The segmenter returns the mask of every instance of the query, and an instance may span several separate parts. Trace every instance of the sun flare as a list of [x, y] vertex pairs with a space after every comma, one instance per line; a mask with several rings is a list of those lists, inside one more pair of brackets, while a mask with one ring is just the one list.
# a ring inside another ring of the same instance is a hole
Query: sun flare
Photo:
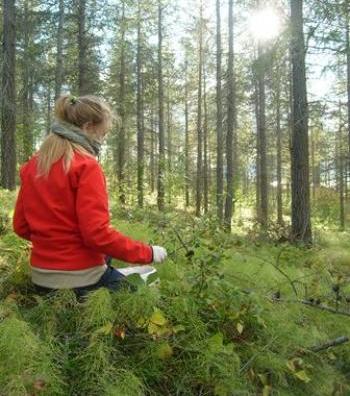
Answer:
[[278, 14], [271, 8], [267, 8], [257, 11], [251, 15], [249, 23], [249, 30], [254, 39], [262, 41], [267, 41], [272, 39], [280, 34], [281, 28], [281, 20]]

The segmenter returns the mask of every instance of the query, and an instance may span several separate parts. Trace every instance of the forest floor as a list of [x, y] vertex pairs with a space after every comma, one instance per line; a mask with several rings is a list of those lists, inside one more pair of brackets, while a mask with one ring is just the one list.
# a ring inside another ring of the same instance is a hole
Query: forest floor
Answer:
[[[103, 289], [93, 292], [85, 301], [78, 301], [71, 291], [61, 291], [45, 297], [35, 295], [30, 282], [28, 262], [29, 244], [14, 235], [11, 229], [11, 213], [15, 194], [0, 190], [0, 200], [6, 204], [1, 208], [0, 265], [0, 395], [109, 395], [119, 396], [154, 395], [326, 395], [350, 395], [350, 342], [345, 342], [350, 333], [350, 234], [315, 227], [315, 245], [311, 248], [296, 247], [287, 242], [264, 239], [254, 232], [245, 230], [229, 235], [219, 230], [209, 218], [198, 219], [180, 211], [161, 214], [154, 210], [120, 211], [114, 201], [111, 207], [113, 223], [117, 229], [136, 239], [166, 247], [169, 254], [167, 262], [155, 265], [157, 272], [149, 281], [160, 280], [150, 286], [137, 276], [131, 276], [130, 281], [139, 287], [134, 294], [125, 289], [113, 294]], [[125, 265], [114, 259], [113, 264], [118, 267]]]

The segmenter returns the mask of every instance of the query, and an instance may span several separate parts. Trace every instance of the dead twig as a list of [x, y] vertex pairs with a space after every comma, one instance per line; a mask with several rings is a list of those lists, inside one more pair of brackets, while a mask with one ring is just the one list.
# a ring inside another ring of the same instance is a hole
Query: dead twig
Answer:
[[350, 312], [346, 311], [337, 310], [337, 309], [321, 304], [317, 304], [313, 302], [306, 300], [294, 300], [278, 299], [274, 298], [273, 301], [276, 302], [295, 303], [299, 303], [310, 306], [317, 309], [322, 310], [336, 314], [337, 314], [350, 317]]
[[327, 342], [320, 345], [317, 345], [313, 347], [309, 348], [312, 352], [319, 352], [323, 350], [343, 344], [349, 341], [349, 337], [347, 336], [340, 336], [333, 340], [331, 340]]

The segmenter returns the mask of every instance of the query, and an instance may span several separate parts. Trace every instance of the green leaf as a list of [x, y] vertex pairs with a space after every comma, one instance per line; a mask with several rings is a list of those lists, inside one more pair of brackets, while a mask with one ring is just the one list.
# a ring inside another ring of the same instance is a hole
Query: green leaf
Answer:
[[157, 357], [163, 360], [165, 360], [169, 358], [173, 355], [173, 350], [169, 343], [165, 342], [165, 343], [160, 344], [156, 352]]
[[151, 322], [156, 325], [160, 326], [164, 326], [167, 322], [167, 320], [164, 316], [161, 310], [157, 309], [155, 309], [151, 317], [150, 318], [150, 322]]
[[294, 372], [294, 376], [301, 380], [302, 381], [306, 383], [308, 383], [311, 379], [309, 378], [304, 370], [300, 370], [302, 371], [299, 371], [295, 373]]
[[292, 360], [288, 360], [286, 364], [289, 369], [293, 372], [295, 371], [294, 361]]
[[239, 334], [243, 334], [242, 333], [244, 329], [244, 327], [242, 323], [240, 322], [238, 322], [236, 326], [236, 328]]
[[268, 384], [267, 375], [265, 374], [258, 374], [258, 376], [262, 384], [262, 385], [266, 386]]
[[208, 343], [209, 350], [212, 352], [218, 352], [222, 350], [223, 344], [223, 334], [219, 332], [209, 338]]
[[263, 391], [262, 396], [269, 396], [271, 392], [272, 388], [271, 385], [265, 385], [263, 389]]
[[185, 326], [184, 326], [180, 324], [181, 325], [176, 325], [173, 327], [173, 331], [175, 334], [181, 331], [185, 331]]

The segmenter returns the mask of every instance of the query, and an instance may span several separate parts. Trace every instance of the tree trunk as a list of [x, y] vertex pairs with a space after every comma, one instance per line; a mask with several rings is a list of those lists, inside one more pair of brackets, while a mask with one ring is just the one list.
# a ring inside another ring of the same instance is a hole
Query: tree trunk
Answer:
[[1, 127], [2, 131], [1, 136], [1, 186], [6, 189], [15, 190], [16, 158], [16, 144], [15, 140], [16, 120], [16, 100], [15, 77], [15, 67], [16, 23], [15, 0], [3, 0], [3, 52], [2, 75], [2, 112]]
[[344, 198], [344, 161], [342, 143], [343, 138], [342, 133], [342, 127], [341, 106], [341, 102], [339, 105], [339, 123], [337, 141], [337, 146], [338, 172], [338, 181], [339, 203], [339, 218], [340, 230], [344, 232], [345, 226], [345, 221]]
[[190, 183], [189, 162], [189, 120], [188, 97], [188, 77], [187, 75], [188, 71], [188, 67], [187, 58], [185, 61], [185, 204], [186, 208], [189, 207], [189, 193]]
[[268, 185], [267, 170], [266, 147], [266, 117], [265, 110], [266, 106], [265, 83], [265, 65], [266, 55], [263, 51], [262, 44], [259, 42], [258, 49], [258, 92], [259, 114], [258, 121], [259, 149], [259, 155], [260, 161], [259, 168], [260, 186], [259, 184], [260, 194], [260, 212], [259, 221], [262, 227], [266, 227], [268, 219]]
[[308, 130], [308, 110], [306, 86], [305, 61], [305, 50], [303, 28], [303, 0], [295, 0], [291, 2], [291, 18], [292, 38], [291, 43], [293, 86], [293, 106], [292, 149], [292, 234], [293, 240], [310, 244], [312, 240], [310, 213], [309, 171]]
[[346, 26], [345, 32], [346, 36], [346, 50], [347, 72], [347, 107], [348, 127], [348, 158], [347, 165], [349, 173], [350, 171], [350, 6], [346, 0], [345, 4]]
[[196, 216], [200, 216], [201, 212], [202, 188], [203, 169], [202, 168], [202, 139], [203, 141], [202, 132], [202, 74], [203, 52], [203, 26], [202, 28], [203, 20], [203, 4], [201, 0], [200, 5], [200, 11], [199, 34], [199, 47], [198, 82], [197, 109], [197, 166], [196, 189]]
[[222, 101], [221, 78], [222, 74], [221, 65], [222, 50], [221, 45], [221, 25], [220, 4], [220, 0], [216, 0], [216, 16], [217, 20], [216, 27], [216, 45], [217, 49], [216, 64], [216, 93], [217, 115], [217, 123], [216, 127], [217, 141], [217, 161], [216, 168], [217, 178], [216, 193], [217, 215], [220, 225], [223, 220], [223, 142], [222, 119]]
[[312, 182], [312, 198], [313, 202], [315, 202], [316, 196], [316, 188], [315, 179], [316, 181], [315, 172], [315, 150], [314, 133], [312, 129], [310, 134], [311, 144], [311, 164]]
[[143, 108], [142, 85], [142, 58], [141, 35], [141, 2], [142, 1], [138, 0], [138, 10], [137, 33], [137, 180], [138, 202], [138, 207], [143, 207], [143, 203], [144, 193], [143, 189], [144, 169], [144, 141], [143, 118]]
[[280, 71], [278, 70], [277, 78], [276, 97], [276, 123], [277, 145], [277, 220], [278, 224], [283, 225], [283, 211], [282, 190], [282, 144], [281, 121], [281, 99], [280, 101], [281, 86]]
[[31, 156], [33, 152], [33, 137], [31, 121], [30, 102], [30, 62], [31, 62], [29, 45], [30, 39], [30, 34], [29, 29], [31, 25], [30, 17], [29, 12], [28, 0], [24, 0], [24, 22], [23, 31], [24, 35], [23, 58], [23, 72], [22, 81], [23, 85], [22, 94], [22, 113], [23, 135], [23, 156], [22, 160], [27, 161]]
[[125, 165], [126, 135], [126, 121], [125, 98], [125, 75], [126, 71], [125, 60], [125, 15], [125, 1], [123, 0], [122, 5], [121, 38], [120, 43], [121, 48], [120, 61], [119, 88], [118, 96], [119, 98], [119, 104], [120, 126], [119, 134], [117, 143], [118, 151], [118, 164], [117, 173], [119, 185], [119, 199], [121, 204], [125, 205], [126, 201], [125, 190]]
[[164, 211], [164, 197], [165, 193], [164, 188], [165, 164], [165, 156], [164, 133], [164, 106], [163, 102], [164, 98], [163, 85], [162, 60], [162, 5], [162, 1], [158, 0], [158, 103], [159, 121], [158, 119], [159, 127], [159, 149], [158, 172], [158, 180], [157, 178], [158, 186], [158, 194], [157, 201], [159, 211]]
[[86, 34], [86, 0], [79, 0], [78, 5], [78, 91], [80, 96], [88, 93], [87, 68], [87, 46], [86, 39], [87, 41]]
[[47, 85], [46, 100], [46, 134], [47, 136], [50, 132], [51, 128], [51, 110], [52, 112], [51, 103], [51, 85], [49, 80]]
[[203, 134], [203, 138], [204, 148], [203, 146], [204, 154], [203, 184], [204, 200], [204, 212], [207, 213], [208, 211], [208, 194], [209, 196], [208, 189], [208, 118], [207, 109], [206, 86], [206, 78], [205, 61], [203, 61], [203, 105], [204, 113]]
[[156, 124], [154, 118], [154, 114], [153, 107], [152, 105], [151, 112], [151, 140], [150, 161], [150, 180], [151, 192], [153, 193], [155, 189], [155, 157], [155, 136]]
[[233, 211], [234, 187], [233, 176], [233, 141], [235, 113], [235, 98], [234, 75], [234, 64], [233, 31], [233, 0], [229, 0], [228, 7], [228, 20], [229, 38], [227, 84], [228, 88], [228, 94], [227, 99], [228, 103], [227, 112], [227, 124], [226, 147], [227, 173], [227, 186], [224, 218], [225, 228], [227, 231], [231, 231], [231, 222]]
[[260, 189], [260, 154], [259, 123], [259, 93], [258, 84], [256, 76], [254, 78], [254, 103], [256, 123], [256, 217], [258, 221], [261, 217]]
[[[170, 89], [171, 85], [170, 81], [170, 77], [168, 78], [167, 97], [167, 157], [169, 181], [168, 184], [168, 203], [171, 204], [173, 191], [172, 190], [172, 140], [171, 119], [170, 94]], [[169, 71], [169, 76], [170, 74], [170, 69]]]
[[64, 12], [64, 0], [59, 0], [59, 17], [57, 33], [57, 39], [56, 46], [57, 44], [56, 55], [55, 81], [55, 100], [60, 96], [63, 80], [63, 34]]

